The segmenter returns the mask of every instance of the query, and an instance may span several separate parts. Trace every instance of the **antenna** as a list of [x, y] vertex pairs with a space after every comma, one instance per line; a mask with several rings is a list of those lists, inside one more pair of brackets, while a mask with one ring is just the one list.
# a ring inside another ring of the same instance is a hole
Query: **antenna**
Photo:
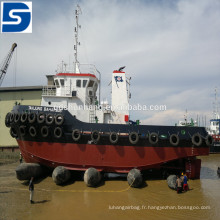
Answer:
[[213, 114], [215, 119], [219, 119], [219, 115], [218, 102], [218, 94], [217, 87], [215, 87], [215, 100], [213, 104]]
[[78, 32], [80, 27], [81, 29], [81, 24], [80, 26], [78, 22], [79, 20], [79, 15], [83, 13], [82, 12], [80, 7], [77, 3], [77, 9], [75, 10], [76, 26], [74, 29], [75, 35], [75, 43], [74, 48], [75, 64], [75, 73], [80, 73], [79, 67], [78, 54], [78, 47], [80, 44], [80, 42], [78, 40]]
[[67, 64], [66, 63], [62, 64], [64, 65], [65, 71], [66, 73], [66, 68]]

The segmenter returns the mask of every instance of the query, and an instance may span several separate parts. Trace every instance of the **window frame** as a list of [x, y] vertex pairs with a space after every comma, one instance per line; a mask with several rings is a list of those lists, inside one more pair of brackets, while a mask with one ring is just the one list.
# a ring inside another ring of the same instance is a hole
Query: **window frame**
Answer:
[[86, 88], [87, 86], [88, 80], [83, 80], [83, 84], [82, 82], [83, 86], [83, 88]]
[[[62, 86], [62, 88], [65, 84], [65, 80], [64, 79], [60, 79], [60, 86]], [[61, 83], [62, 80], [63, 83]]]
[[[77, 88], [81, 88], [81, 82], [82, 80], [81, 79], [77, 79], [76, 82], [76, 86]], [[78, 82], [80, 82], [79, 84], [78, 86]]]

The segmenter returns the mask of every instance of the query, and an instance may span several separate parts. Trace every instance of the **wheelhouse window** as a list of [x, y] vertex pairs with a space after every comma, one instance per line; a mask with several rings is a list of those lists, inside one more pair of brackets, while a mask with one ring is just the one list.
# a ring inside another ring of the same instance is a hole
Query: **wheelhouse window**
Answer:
[[64, 79], [60, 79], [60, 82], [61, 86], [64, 86]]
[[83, 88], [85, 88], [87, 84], [87, 81], [89, 80], [83, 80]]
[[94, 81], [90, 80], [88, 86], [89, 87], [93, 87]]
[[81, 80], [76, 80], [76, 85], [77, 87], [81, 87]]
[[54, 81], [56, 86], [59, 88], [60, 87], [58, 79], [54, 79], [56, 80]]

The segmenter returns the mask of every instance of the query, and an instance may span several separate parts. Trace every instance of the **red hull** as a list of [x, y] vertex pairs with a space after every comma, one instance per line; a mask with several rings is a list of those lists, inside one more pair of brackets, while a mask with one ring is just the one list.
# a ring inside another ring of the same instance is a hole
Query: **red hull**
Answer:
[[66, 143], [37, 142], [17, 140], [24, 159], [27, 162], [36, 162], [49, 167], [65, 166], [66, 168], [74, 170], [85, 170], [91, 167], [93, 167], [101, 171], [127, 173], [133, 168], [137, 168], [142, 170], [159, 167], [163, 163], [183, 158], [191, 158], [200, 155], [209, 155], [209, 147], [199, 148], [185, 147], [173, 147], [131, 146], [107, 145], [102, 145]]

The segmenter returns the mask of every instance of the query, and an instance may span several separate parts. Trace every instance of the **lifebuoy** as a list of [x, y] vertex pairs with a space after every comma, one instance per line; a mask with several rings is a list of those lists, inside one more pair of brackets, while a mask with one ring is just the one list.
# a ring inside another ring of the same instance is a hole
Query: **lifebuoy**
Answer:
[[178, 146], [179, 142], [179, 136], [177, 134], [173, 134], [171, 135], [169, 140], [170, 140], [171, 145], [176, 146]]
[[196, 135], [195, 133], [192, 137], [192, 141], [193, 145], [200, 146], [202, 143], [202, 138], [200, 134], [198, 132]]
[[63, 133], [61, 128], [60, 127], [56, 127], [54, 130], [54, 137], [59, 139], [60, 138], [61, 138]]
[[42, 112], [38, 114], [37, 117], [37, 122], [40, 124], [44, 123], [45, 119], [45, 114]]
[[32, 137], [36, 137], [37, 133], [36, 128], [33, 126], [32, 125], [29, 129], [29, 133]]
[[43, 126], [41, 129], [41, 133], [42, 137], [46, 137], [44, 138], [48, 137], [49, 133], [49, 129], [48, 126]]
[[79, 141], [81, 137], [81, 133], [79, 129], [76, 129], [72, 131], [72, 136], [73, 140], [77, 142], [78, 141]]
[[25, 136], [26, 134], [26, 127], [23, 125], [22, 124], [19, 128], [19, 133], [20, 131], [21, 136]]
[[205, 141], [207, 146], [211, 146], [213, 143], [213, 137], [211, 135], [207, 135]]
[[10, 116], [10, 123], [13, 123], [14, 121], [14, 113], [11, 113]]
[[53, 124], [54, 120], [54, 115], [50, 113], [46, 115], [46, 124], [49, 125]]
[[119, 135], [115, 132], [111, 132], [109, 136], [109, 139], [112, 144], [116, 144], [117, 143], [119, 139]]
[[5, 125], [6, 127], [10, 127], [10, 114], [12, 113], [8, 112], [5, 117]]
[[36, 120], [36, 113], [33, 112], [28, 115], [28, 119], [29, 123], [34, 123]]
[[159, 139], [158, 136], [158, 134], [154, 132], [152, 132], [151, 134], [150, 132], [149, 138], [149, 142], [154, 145], [155, 144], [157, 144]]
[[64, 116], [61, 114], [57, 114], [55, 117], [55, 124], [60, 126], [61, 125], [64, 123]]
[[16, 129], [12, 127], [10, 129], [10, 135], [14, 138], [16, 138], [18, 136], [17, 133]]
[[18, 113], [16, 114], [15, 114], [14, 118], [14, 122], [17, 123], [19, 122], [20, 118], [20, 114]]
[[137, 144], [137, 143], [139, 140], [139, 136], [137, 132], [131, 132], [129, 135], [129, 140], [131, 144]]
[[100, 139], [100, 133], [96, 130], [95, 130], [91, 133], [91, 137], [92, 141], [98, 143], [98, 142]]
[[27, 113], [22, 113], [21, 118], [22, 119], [20, 119], [22, 123], [25, 123], [27, 121], [28, 115]]

